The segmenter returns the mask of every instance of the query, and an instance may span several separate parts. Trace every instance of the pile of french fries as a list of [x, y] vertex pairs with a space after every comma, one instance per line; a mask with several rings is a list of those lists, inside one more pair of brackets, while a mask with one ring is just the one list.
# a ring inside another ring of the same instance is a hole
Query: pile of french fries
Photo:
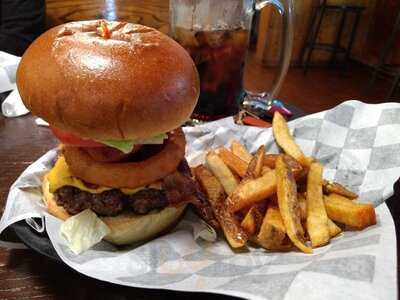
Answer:
[[291, 135], [286, 121], [280, 113], [275, 113], [272, 124], [275, 140], [282, 150], [283, 154], [268, 154], [262, 144], [253, 156], [245, 147], [236, 141], [232, 142], [230, 149], [224, 148], [212, 149], [207, 153], [205, 164], [194, 168], [193, 173], [208, 198], [215, 216], [231, 248], [245, 247], [249, 241], [268, 250], [285, 251], [296, 248], [306, 253], [312, 253], [312, 249], [329, 243], [330, 239], [341, 233], [343, 229], [358, 230], [377, 223], [373, 206], [356, 202], [357, 195], [338, 183], [323, 180], [323, 166], [315, 158], [306, 157]]

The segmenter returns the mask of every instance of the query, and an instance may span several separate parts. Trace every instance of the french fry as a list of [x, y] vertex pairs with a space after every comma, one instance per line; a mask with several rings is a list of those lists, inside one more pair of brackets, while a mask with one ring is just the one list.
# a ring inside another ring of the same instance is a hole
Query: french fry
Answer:
[[215, 216], [222, 227], [225, 237], [232, 248], [238, 248], [242, 247], [246, 244], [248, 237], [245, 231], [240, 226], [234, 215], [227, 209], [226, 205], [224, 188], [218, 180], [207, 168], [201, 165], [193, 169], [194, 176], [198, 181], [204, 192], [206, 193]]
[[285, 157], [281, 156], [277, 158], [275, 168], [276, 174], [277, 192], [279, 208], [283, 222], [285, 226], [287, 234], [295, 246], [305, 253], [312, 253], [312, 249], [305, 244], [304, 231], [301, 223], [298, 203], [297, 198], [296, 182], [292, 172], [285, 161]]
[[274, 194], [270, 197], [268, 199], [268, 205], [271, 206], [278, 206], [278, 202], [277, 195], [276, 193]]
[[263, 218], [263, 214], [260, 206], [258, 205], [253, 205], [248, 211], [241, 223], [241, 226], [246, 232], [249, 236], [254, 235], [259, 229], [261, 225]]
[[237, 187], [239, 183], [235, 176], [234, 176], [230, 170], [219, 156], [215, 152], [211, 151], [206, 155], [206, 162], [211, 171], [218, 179], [221, 183], [227, 195], [230, 196]]
[[291, 170], [292, 171], [295, 178], [297, 180], [301, 178], [307, 174], [308, 170], [308, 168], [303, 167], [299, 162], [289, 155], [283, 154], [288, 165], [288, 166]]
[[294, 158], [304, 166], [310, 166], [310, 160], [304, 154], [300, 148], [295, 142], [290, 132], [286, 121], [282, 115], [278, 112], [275, 112], [274, 115], [272, 125], [273, 123], [273, 132], [275, 139], [277, 143], [284, 151], [286, 153]]
[[297, 183], [297, 187], [298, 193], [303, 194], [303, 196], [305, 196], [307, 191], [307, 177], [308, 171], [307, 169], [307, 174], [304, 176], [296, 180]]
[[[299, 162], [289, 155], [286, 155], [286, 160], [289, 166], [294, 174], [296, 178], [296, 179], [301, 177], [304, 175], [303, 172], [304, 170], [307, 171], [307, 169], [302, 167], [302, 166]], [[283, 154], [266, 154], [264, 160], [264, 165], [272, 169], [275, 169], [276, 158]]]
[[342, 232], [341, 228], [335, 224], [332, 220], [328, 218], [328, 225], [330, 238], [332, 238], [336, 236]]
[[323, 180], [323, 188], [325, 193], [327, 194], [334, 193], [345, 197], [351, 199], [355, 199], [359, 196], [358, 195], [352, 192], [340, 184], [335, 182], [331, 182], [326, 180]]
[[[235, 212], [242, 209], [246, 207], [250, 207], [255, 204], [260, 202], [274, 194], [276, 191], [276, 181], [275, 170], [271, 170], [268, 172], [262, 172], [262, 176], [256, 179], [250, 180], [242, 181], [234, 192], [231, 197], [231, 202], [229, 206], [232, 212]], [[300, 165], [293, 159], [286, 155], [284, 160], [288, 159], [289, 162], [294, 161], [297, 166]], [[294, 175], [299, 174], [300, 170], [296, 166], [292, 171]]]
[[322, 178], [323, 168], [321, 164], [317, 163], [312, 163], [309, 170], [307, 181], [307, 215], [306, 226], [308, 234], [310, 238], [311, 242], [313, 248], [318, 247], [324, 245], [328, 243], [330, 238], [328, 224], [328, 217], [325, 208], [323, 199], [322, 186]]
[[357, 229], [362, 229], [372, 225], [376, 224], [376, 217], [374, 208], [372, 205], [366, 204], [357, 203], [346, 198], [340, 195], [331, 193], [333, 194], [324, 197], [324, 201], [327, 214], [329, 218], [336, 222], [344, 224]]
[[[254, 156], [249, 153], [245, 147], [236, 141], [232, 142], [230, 150], [222, 147], [209, 152], [206, 157], [207, 169], [204, 165], [193, 168], [193, 173], [209, 200], [212, 211], [221, 228], [231, 248], [243, 247], [249, 239], [266, 249], [282, 251], [290, 249], [294, 246], [306, 253], [312, 253], [312, 248], [324, 245], [332, 238], [341, 233], [342, 229], [335, 222], [359, 229], [376, 224], [376, 217], [374, 209], [371, 205], [352, 202], [358, 196], [340, 184], [322, 179], [323, 166], [311, 157], [306, 157], [291, 135], [286, 121], [278, 111], [273, 118], [273, 131], [277, 144], [284, 150], [283, 154], [265, 154], [265, 146], [260, 146]], [[312, 247], [307, 244], [309, 240]]]
[[250, 163], [252, 156], [243, 145], [236, 141], [233, 141], [231, 145], [231, 149], [232, 153], [240, 158], [244, 161], [248, 163]]
[[251, 206], [260, 202], [274, 194], [276, 191], [276, 181], [275, 170], [271, 170], [271, 171], [264, 174], [259, 178], [241, 182], [237, 188], [232, 194], [230, 198], [229, 208], [233, 213], [247, 207], [251, 207]]
[[248, 166], [248, 163], [244, 161], [240, 158], [227, 149], [225, 148], [220, 148], [216, 151], [218, 155], [229, 168], [238, 175], [242, 178], [245, 177]]
[[265, 215], [259, 232], [255, 239], [255, 242], [264, 248], [270, 250], [286, 250], [292, 247], [292, 243], [287, 239], [286, 230], [278, 207], [276, 206], [270, 205], [267, 210]]
[[275, 169], [275, 164], [277, 157], [281, 154], [266, 154], [264, 160], [264, 165], [272, 169]]
[[272, 169], [266, 166], [263, 166], [262, 169], [262, 173], [261, 171], [262, 175], [263, 175], [268, 172], [272, 170]]
[[[249, 209], [242, 222], [241, 225], [249, 235], [254, 235], [259, 230], [263, 217], [262, 208], [262, 204], [257, 204], [253, 206]], [[256, 153], [251, 160], [248, 166], [245, 177], [244, 176], [243, 182], [247, 181], [246, 180], [258, 178], [262, 174], [262, 170], [264, 166], [263, 164], [265, 153], [265, 148], [262, 144], [256, 152]]]
[[298, 193], [297, 196], [299, 206], [300, 210], [300, 217], [302, 222], [306, 221], [307, 217], [307, 201], [305, 195], [302, 193]]
[[247, 179], [253, 178], [257, 178], [262, 174], [262, 170], [264, 162], [265, 153], [265, 149], [264, 145], [261, 145], [256, 152], [256, 153], [251, 160], [248, 166], [245, 177]]

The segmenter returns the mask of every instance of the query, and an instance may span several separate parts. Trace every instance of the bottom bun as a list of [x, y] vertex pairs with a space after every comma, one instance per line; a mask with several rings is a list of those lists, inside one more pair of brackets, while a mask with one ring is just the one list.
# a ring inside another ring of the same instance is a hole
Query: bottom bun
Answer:
[[[178, 222], [184, 211], [187, 204], [176, 207], [168, 207], [161, 210], [153, 211], [145, 215], [138, 215], [131, 212], [125, 212], [113, 217], [99, 217], [110, 229], [110, 232], [104, 239], [114, 244], [119, 245], [131, 244], [136, 242], [148, 240], [157, 236], [165, 232]], [[49, 191], [49, 182], [46, 175], [42, 182], [43, 199], [47, 206], [48, 212], [52, 215], [63, 220], [67, 220], [71, 215], [61, 206], [57, 205], [54, 194]]]

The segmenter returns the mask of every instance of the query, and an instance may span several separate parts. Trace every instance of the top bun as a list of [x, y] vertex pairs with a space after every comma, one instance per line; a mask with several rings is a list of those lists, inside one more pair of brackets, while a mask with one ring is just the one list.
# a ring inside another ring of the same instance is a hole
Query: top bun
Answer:
[[73, 22], [55, 27], [44, 33], [32, 43], [23, 56], [17, 71], [17, 85], [23, 102], [32, 113], [42, 118], [54, 126], [82, 137], [96, 140], [146, 138], [175, 129], [187, 120], [195, 107], [199, 94], [199, 80], [196, 68], [188, 53], [177, 43], [169, 37], [154, 29], [141, 25], [100, 20]]

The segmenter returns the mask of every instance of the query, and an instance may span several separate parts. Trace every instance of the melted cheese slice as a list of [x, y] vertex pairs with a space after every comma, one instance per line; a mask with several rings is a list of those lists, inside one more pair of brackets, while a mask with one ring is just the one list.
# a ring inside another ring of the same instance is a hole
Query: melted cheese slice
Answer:
[[[72, 186], [84, 191], [95, 194], [101, 193], [105, 191], [113, 189], [112, 187], [97, 186], [96, 188], [92, 188], [88, 186], [81, 180], [73, 176], [63, 156], [60, 156], [54, 166], [51, 170], [48, 175], [49, 187], [50, 192], [53, 193], [60, 188], [64, 186]], [[161, 189], [161, 180], [152, 184], [132, 189], [126, 188], [120, 188], [121, 192], [128, 195], [133, 194], [143, 189], [148, 188]]]

